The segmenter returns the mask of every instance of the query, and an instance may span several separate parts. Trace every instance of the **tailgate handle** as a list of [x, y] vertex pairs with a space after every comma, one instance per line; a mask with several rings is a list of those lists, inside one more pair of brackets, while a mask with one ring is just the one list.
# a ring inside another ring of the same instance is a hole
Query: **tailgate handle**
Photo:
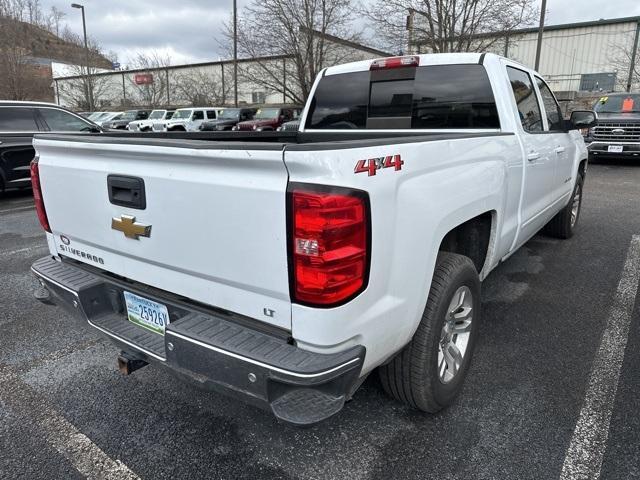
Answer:
[[134, 177], [117, 175], [108, 175], [107, 181], [108, 185], [108, 192], [110, 203], [120, 206], [143, 210], [146, 208], [146, 200], [144, 180], [138, 177]]

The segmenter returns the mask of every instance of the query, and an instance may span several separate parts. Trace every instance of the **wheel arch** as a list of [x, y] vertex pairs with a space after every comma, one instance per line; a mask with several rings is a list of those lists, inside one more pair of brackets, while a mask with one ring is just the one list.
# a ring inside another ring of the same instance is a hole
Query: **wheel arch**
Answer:
[[438, 251], [444, 252], [455, 253], [469, 257], [474, 264], [479, 275], [485, 269], [490, 253], [491, 246], [494, 240], [495, 234], [496, 216], [497, 214], [495, 210], [489, 210], [471, 218], [451, 229], [445, 234], [440, 243]]

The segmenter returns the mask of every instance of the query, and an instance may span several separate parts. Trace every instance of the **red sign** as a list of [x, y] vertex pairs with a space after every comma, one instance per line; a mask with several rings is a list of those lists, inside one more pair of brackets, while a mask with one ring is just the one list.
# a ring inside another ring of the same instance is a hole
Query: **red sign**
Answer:
[[145, 85], [152, 84], [154, 80], [152, 74], [135, 74], [134, 79], [134, 83], [137, 85]]

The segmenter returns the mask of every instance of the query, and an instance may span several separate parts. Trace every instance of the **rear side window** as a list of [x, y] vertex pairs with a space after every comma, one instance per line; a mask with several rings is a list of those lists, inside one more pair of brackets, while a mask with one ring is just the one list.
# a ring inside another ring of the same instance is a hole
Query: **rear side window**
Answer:
[[321, 80], [315, 93], [307, 120], [306, 129], [336, 129], [347, 128], [358, 129], [375, 128], [392, 129], [404, 124], [415, 129], [439, 129], [500, 128], [499, 118], [489, 79], [483, 66], [475, 64], [471, 65], [435, 65], [416, 68], [414, 78], [407, 74], [396, 79], [373, 81], [369, 71], [326, 76]]
[[77, 117], [64, 111], [50, 108], [41, 108], [39, 111], [51, 131], [67, 132], [65, 131], [76, 132], [85, 131], [89, 130], [90, 125]]
[[485, 69], [482, 65], [474, 64], [470, 65], [448, 65], [417, 68], [414, 93], [414, 105], [412, 123], [412, 128], [433, 129], [500, 128], [500, 124], [495, 100], [489, 79]]
[[209, 119], [216, 119], [216, 111], [214, 110], [209, 110], [206, 112], [208, 120]]
[[0, 110], [0, 131], [7, 132], [35, 132], [39, 130], [36, 124], [33, 108], [2, 107]]
[[528, 132], [541, 132], [543, 128], [541, 111], [535, 91], [529, 74], [524, 71], [511, 67], [507, 67], [507, 71], [511, 86], [517, 106], [519, 116], [523, 129]]

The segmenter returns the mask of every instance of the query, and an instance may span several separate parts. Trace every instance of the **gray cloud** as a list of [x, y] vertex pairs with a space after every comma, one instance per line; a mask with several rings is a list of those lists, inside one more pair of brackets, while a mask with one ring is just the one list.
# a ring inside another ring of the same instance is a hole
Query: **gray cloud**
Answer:
[[[222, 54], [219, 44], [223, 22], [230, 18], [233, 0], [83, 0], [86, 9], [88, 34], [96, 39], [106, 51], [112, 50], [116, 52], [121, 63], [126, 64], [141, 50], [156, 50], [168, 53], [175, 64], [199, 61], [217, 60]], [[640, 2], [636, 0], [583, 0], [579, 2], [572, 0], [547, 0], [547, 24], [553, 24], [640, 15]], [[80, 12], [70, 7], [71, 1], [41, 0], [44, 10], [54, 5], [66, 13], [65, 21], [74, 32], [81, 33]], [[239, 7], [246, 5], [251, 0], [238, 0]]]

